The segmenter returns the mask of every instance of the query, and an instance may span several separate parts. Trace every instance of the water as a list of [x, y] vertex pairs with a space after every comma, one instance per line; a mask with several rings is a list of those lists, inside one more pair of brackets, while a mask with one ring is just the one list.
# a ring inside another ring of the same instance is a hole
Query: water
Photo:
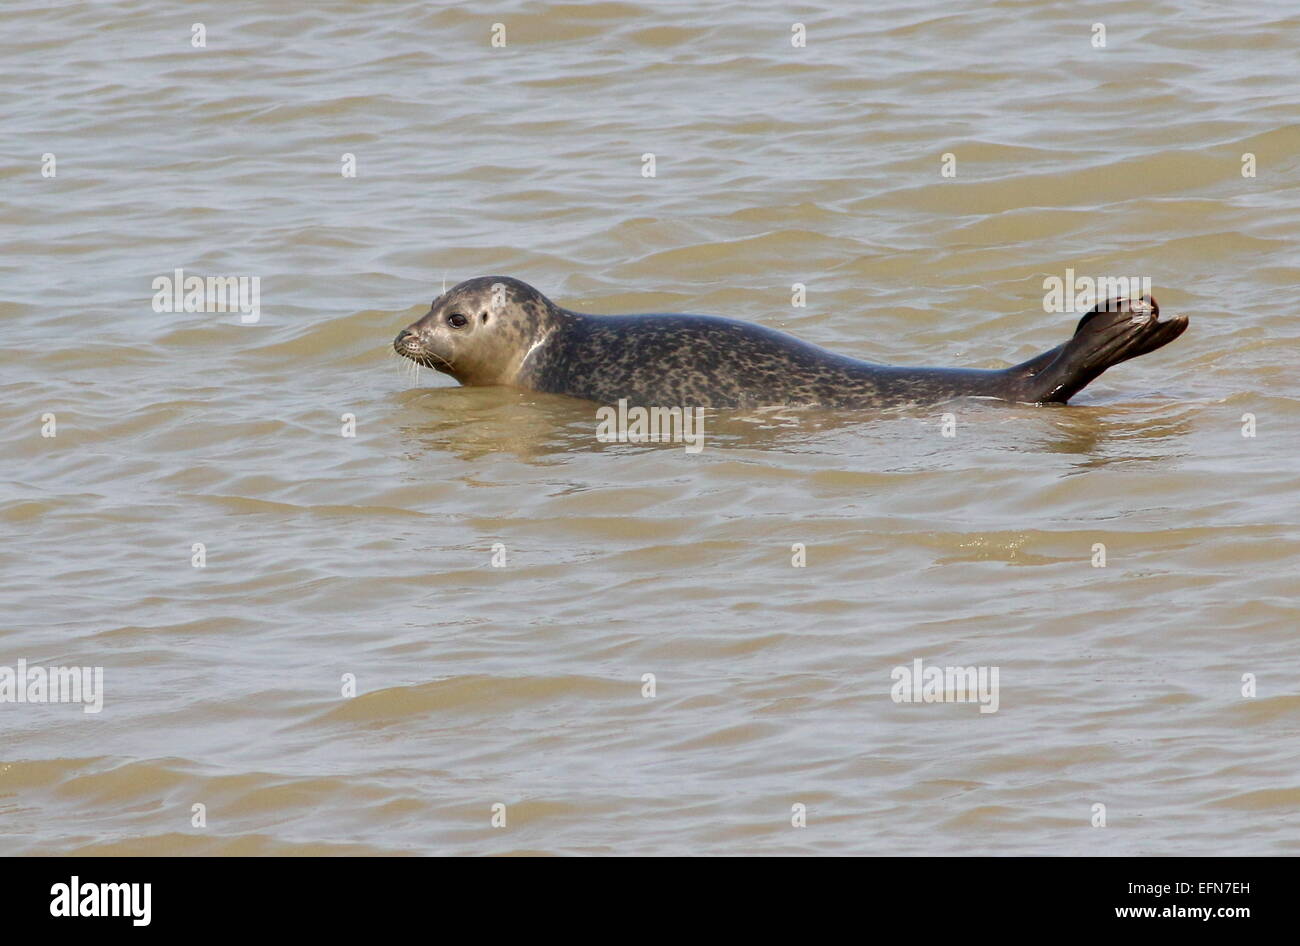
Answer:
[[[1291, 4], [1144, 4], [999, 3], [743, 5], [502, 3], [489, 10], [425, 4], [8, 3], [0, 14], [6, 150], [3, 177], [0, 665], [104, 667], [104, 710], [0, 703], [0, 854], [709, 853], [1290, 854], [1299, 850], [1297, 591], [1300, 412], [1296, 384], [1300, 120], [1294, 86], [1300, 18]], [[1165, 312], [1189, 314], [1192, 328], [1169, 348], [1112, 370], [1066, 409], [958, 405], [956, 437], [943, 437], [940, 410], [709, 414], [706, 447], [596, 443], [593, 405], [412, 375], [388, 347], [443, 285], [478, 274], [509, 273], [580, 311], [701, 311], [759, 322], [858, 357], [885, 362], [1002, 367], [1060, 343], [1077, 317], [1042, 312], [1044, 277], [1147, 274]], [[174, 271], [261, 278], [261, 316], [153, 311], [151, 281]], [[999, 667], [1000, 706], [893, 703], [891, 670], [924, 664]], [[809, 287], [806, 308], [790, 306], [794, 282]], [[790, 46], [796, 15], [809, 45]]]

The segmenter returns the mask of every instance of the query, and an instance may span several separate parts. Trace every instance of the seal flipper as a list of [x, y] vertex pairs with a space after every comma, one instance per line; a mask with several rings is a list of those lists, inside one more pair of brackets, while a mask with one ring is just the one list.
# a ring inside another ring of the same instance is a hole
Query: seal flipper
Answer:
[[1145, 296], [1137, 300], [1112, 300], [1098, 305], [1081, 319], [1072, 338], [1062, 345], [1008, 370], [1012, 383], [1012, 398], [1019, 401], [1042, 403], [1063, 403], [1113, 365], [1158, 349], [1180, 336], [1189, 324], [1185, 316], [1178, 316], [1164, 322], [1158, 321], [1159, 308], [1153, 296]]

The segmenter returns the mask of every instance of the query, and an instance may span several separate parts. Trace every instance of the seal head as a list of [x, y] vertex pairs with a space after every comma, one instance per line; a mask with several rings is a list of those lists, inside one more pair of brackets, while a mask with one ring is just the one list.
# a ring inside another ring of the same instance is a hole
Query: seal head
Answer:
[[556, 326], [560, 311], [540, 292], [520, 280], [502, 276], [482, 276], [462, 282], [435, 299], [428, 313], [396, 335], [393, 346], [397, 353], [417, 363], [444, 372], [465, 385], [510, 385], [518, 379], [526, 362]]

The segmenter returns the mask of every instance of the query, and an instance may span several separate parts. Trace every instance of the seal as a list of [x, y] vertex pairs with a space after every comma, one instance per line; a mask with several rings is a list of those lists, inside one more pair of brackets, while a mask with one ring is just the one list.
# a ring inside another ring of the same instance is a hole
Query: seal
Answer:
[[1182, 334], [1189, 322], [1182, 315], [1161, 322], [1155, 298], [1107, 300], [1082, 317], [1068, 341], [1023, 363], [1001, 370], [886, 366], [845, 357], [760, 325], [720, 317], [682, 314], [592, 315], [560, 308], [527, 283], [509, 277], [485, 276], [464, 281], [435, 299], [428, 313], [397, 335], [393, 344], [399, 355], [448, 374], [464, 385], [504, 385], [532, 391], [566, 395], [608, 404], [624, 399], [632, 405], [731, 408], [771, 406], [877, 407], [938, 402], [961, 397], [982, 397], [1022, 403], [1064, 403], [1112, 365], [1157, 350]]

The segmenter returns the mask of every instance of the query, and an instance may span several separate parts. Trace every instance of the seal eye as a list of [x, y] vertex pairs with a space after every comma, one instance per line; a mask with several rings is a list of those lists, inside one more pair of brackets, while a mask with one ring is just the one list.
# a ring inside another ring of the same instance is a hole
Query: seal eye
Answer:
[[463, 315], [459, 313], [452, 313], [447, 316], [447, 322], [453, 327], [458, 328], [463, 327], [468, 323], [468, 319]]

